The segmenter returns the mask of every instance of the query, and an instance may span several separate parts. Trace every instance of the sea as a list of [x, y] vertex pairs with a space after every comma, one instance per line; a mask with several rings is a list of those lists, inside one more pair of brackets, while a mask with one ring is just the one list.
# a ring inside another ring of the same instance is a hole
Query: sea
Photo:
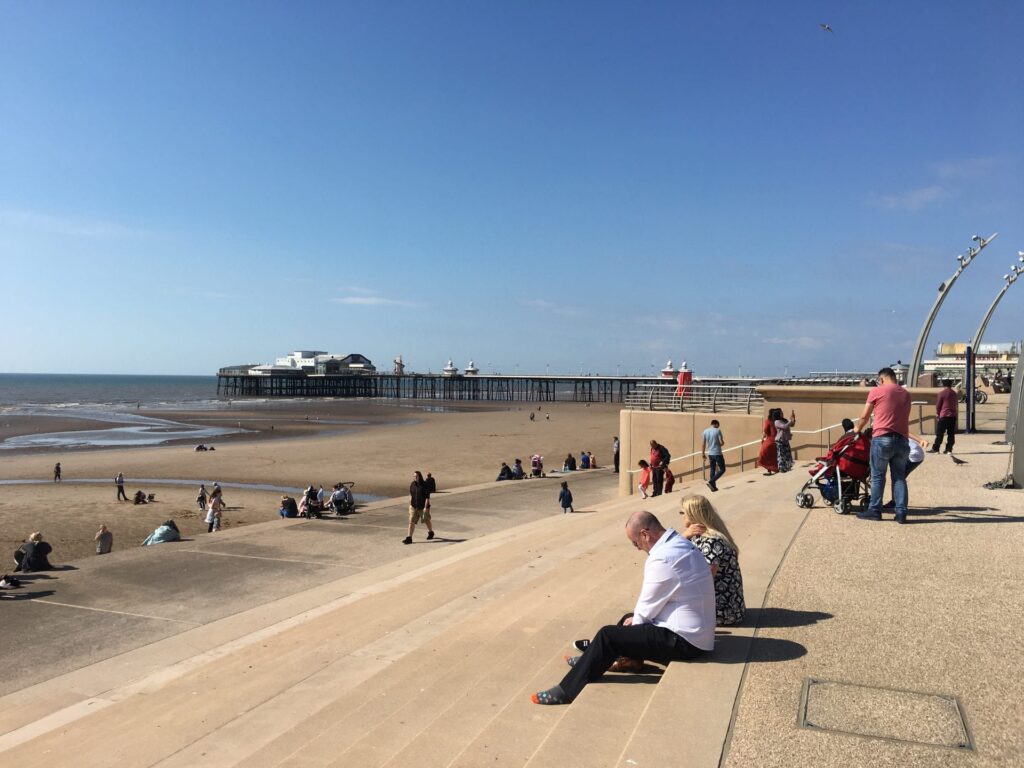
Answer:
[[0, 422], [6, 416], [51, 416], [113, 423], [109, 429], [89, 429], [15, 436], [0, 442], [0, 449], [144, 446], [161, 444], [173, 440], [194, 439], [197, 443], [244, 430], [222, 427], [197, 426], [145, 415], [145, 410], [204, 410], [219, 407], [228, 400], [217, 396], [217, 378], [213, 376], [180, 376], [89, 374], [18, 374], [0, 373]]

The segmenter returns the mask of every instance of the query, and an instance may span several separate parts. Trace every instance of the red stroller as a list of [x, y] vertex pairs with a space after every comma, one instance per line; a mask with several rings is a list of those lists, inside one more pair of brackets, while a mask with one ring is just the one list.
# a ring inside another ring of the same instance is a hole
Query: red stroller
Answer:
[[814, 507], [814, 497], [808, 491], [812, 486], [818, 490], [824, 502], [832, 506], [837, 514], [848, 514], [854, 501], [859, 503], [861, 509], [867, 509], [870, 502], [870, 438], [862, 434], [848, 432], [835, 442], [826, 455], [817, 459], [817, 465], [810, 470], [811, 477], [796, 495], [796, 504], [804, 509]]

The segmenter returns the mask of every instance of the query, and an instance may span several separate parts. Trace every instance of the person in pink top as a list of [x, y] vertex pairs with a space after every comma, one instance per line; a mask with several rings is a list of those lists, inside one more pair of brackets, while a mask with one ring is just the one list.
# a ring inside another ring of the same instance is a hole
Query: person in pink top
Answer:
[[931, 453], [938, 453], [944, 434], [947, 436], [944, 453], [951, 453], [955, 442], [955, 435], [957, 426], [958, 404], [958, 398], [956, 392], [952, 389], [952, 380], [946, 379], [942, 381], [943, 387], [936, 399], [936, 410], [937, 418], [935, 442], [930, 450]]
[[881, 511], [887, 471], [891, 472], [893, 493], [895, 503], [896, 523], [906, 523], [907, 501], [906, 467], [909, 455], [909, 419], [911, 407], [910, 394], [898, 384], [893, 368], [886, 367], [879, 371], [879, 384], [869, 393], [865, 407], [855, 427], [857, 434], [862, 431], [870, 418], [874, 416], [871, 446], [871, 497], [868, 509], [857, 514], [860, 519], [881, 520]]

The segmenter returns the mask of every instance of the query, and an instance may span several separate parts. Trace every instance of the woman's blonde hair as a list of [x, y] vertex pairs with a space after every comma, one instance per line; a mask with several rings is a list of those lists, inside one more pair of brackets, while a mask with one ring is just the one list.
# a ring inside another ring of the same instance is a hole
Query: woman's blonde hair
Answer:
[[681, 514], [685, 514], [691, 523], [700, 524], [705, 527], [707, 536], [723, 538], [730, 544], [735, 553], [739, 554], [738, 546], [728, 530], [726, 525], [708, 499], [704, 495], [684, 495], [681, 500]]
[[30, 534], [29, 541], [34, 542], [38, 542], [42, 541], [43, 537], [42, 533], [37, 531]]

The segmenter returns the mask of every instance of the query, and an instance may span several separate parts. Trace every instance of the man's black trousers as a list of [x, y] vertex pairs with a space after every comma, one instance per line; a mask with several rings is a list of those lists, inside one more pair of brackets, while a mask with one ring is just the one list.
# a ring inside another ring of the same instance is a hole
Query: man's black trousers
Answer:
[[955, 436], [957, 424], [957, 417], [953, 416], [951, 417], [943, 417], [937, 419], [936, 435], [932, 450], [938, 451], [940, 445], [945, 434], [947, 437], [945, 452], [951, 452], [955, 442]]
[[660, 664], [666, 664], [671, 661], [683, 661], [690, 660], [704, 653], [671, 630], [650, 624], [643, 624], [635, 626], [605, 626], [597, 633], [584, 653], [561, 682], [560, 686], [569, 700], [575, 699], [586, 685], [603, 675], [618, 657], [623, 656], [633, 659], [653, 661]]

